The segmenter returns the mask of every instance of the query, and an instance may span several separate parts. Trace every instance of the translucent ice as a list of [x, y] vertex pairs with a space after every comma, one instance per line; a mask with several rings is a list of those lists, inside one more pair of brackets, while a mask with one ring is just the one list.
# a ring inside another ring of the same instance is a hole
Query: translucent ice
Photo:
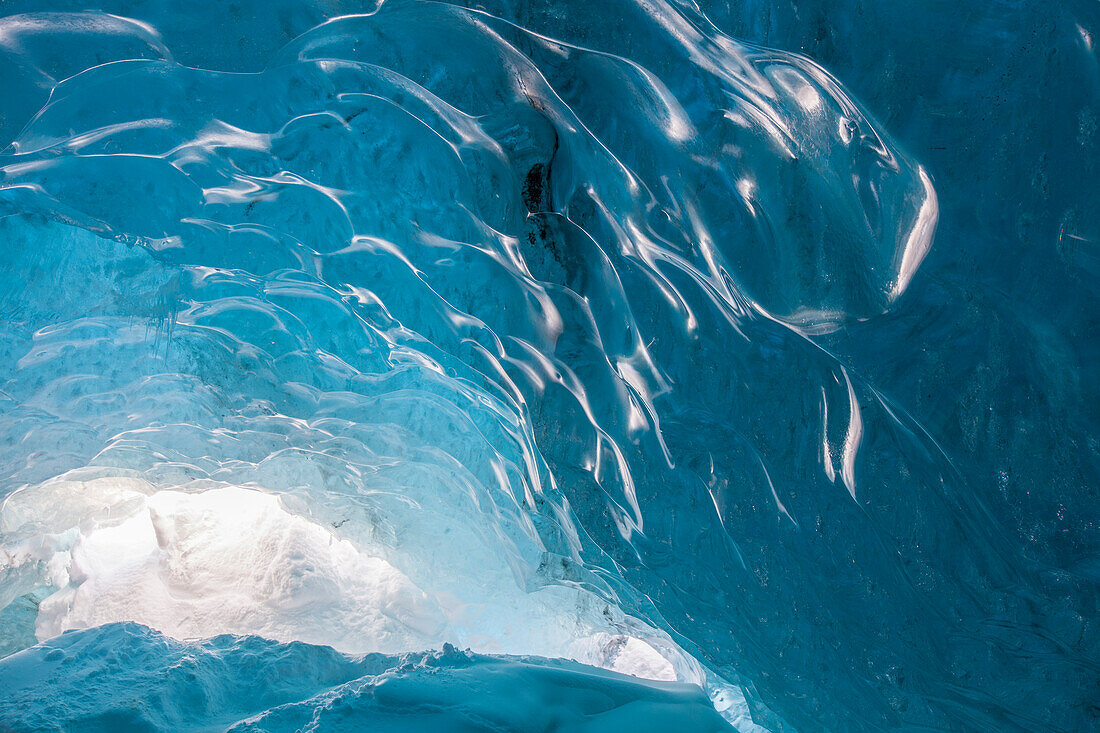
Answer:
[[[1098, 547], [1095, 345], [1096, 129], [1100, 100], [1095, 7], [961, 2], [953, 9], [850, 2], [571, 1], [545, 3], [295, 0], [198, 3], [166, 0], [6, 0], [0, 26], [0, 654], [0, 679], [48, 679], [58, 659], [73, 659], [57, 684], [0, 691], [0, 728], [54, 720], [146, 723], [165, 729], [233, 724], [290, 730], [324, 710], [360, 711], [330, 725], [381, 723], [372, 696], [385, 676], [387, 694], [474, 718], [497, 708], [504, 691], [530, 685], [535, 692], [501, 712], [500, 727], [554, 719], [612, 731], [645, 719], [711, 725], [701, 686], [715, 711], [740, 730], [1083, 729], [1094, 715]], [[116, 702], [121, 688], [161, 701], [175, 695], [179, 658], [217, 661], [206, 703], [155, 717]], [[300, 675], [284, 689], [259, 672], [294, 655]], [[233, 686], [275, 685], [270, 695], [234, 700]]]
[[4, 722], [19, 730], [55, 727], [60, 719], [83, 730], [188, 730], [277, 731], [298, 730], [445, 731], [518, 730], [633, 731], [659, 733], [680, 725], [695, 731], [730, 730], [697, 686], [648, 682], [567, 662], [527, 657], [490, 657], [460, 652], [449, 646], [441, 652], [390, 656], [377, 654], [348, 658], [329, 649], [300, 643], [281, 644], [255, 637], [218, 637], [202, 644], [183, 644], [132, 624], [112, 624], [81, 632], [71, 632], [0, 662], [0, 689], [7, 705]]

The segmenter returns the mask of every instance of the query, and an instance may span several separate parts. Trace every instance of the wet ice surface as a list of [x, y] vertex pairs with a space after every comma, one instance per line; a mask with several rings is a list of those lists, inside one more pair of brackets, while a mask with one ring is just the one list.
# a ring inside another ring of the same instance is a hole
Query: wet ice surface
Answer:
[[445, 647], [442, 651], [391, 656], [381, 654], [347, 657], [327, 648], [298, 643], [280, 644], [262, 638], [220, 636], [202, 643], [184, 644], [134, 624], [114, 624], [58, 636], [45, 644], [7, 658], [0, 669], [7, 706], [4, 717], [16, 729], [50, 729], [62, 721], [79, 721], [85, 730], [184, 730], [197, 728], [239, 731], [360, 730], [366, 721], [371, 731], [575, 730], [580, 731], [628, 730], [659, 733], [677, 726], [696, 731], [724, 731], [730, 728], [697, 685], [649, 682], [569, 662], [526, 657], [488, 657]]
[[[221, 726], [258, 714], [256, 726], [291, 730], [314, 715], [316, 695], [345, 694], [350, 724], [382, 724], [385, 713], [361, 700], [363, 673], [344, 655], [399, 654], [456, 645], [474, 652], [577, 660], [551, 663], [611, 700], [649, 713], [592, 718], [593, 731], [651, 720], [711, 721], [685, 688], [669, 698], [668, 679], [700, 686], [730, 724], [750, 729], [1078, 729], [1095, 724], [1097, 672], [1096, 382], [1097, 110], [1096, 7], [961, 3], [952, 11], [847, 2], [489, 4], [286, 2], [199, 7], [173, 2], [115, 2], [86, 13], [78, 1], [11, 0], [0, 29], [0, 423], [0, 653], [14, 652], [67, 631], [128, 620], [181, 640], [248, 633], [270, 639], [182, 645], [137, 626], [107, 626], [47, 644], [135, 645], [132, 662], [97, 665], [90, 651], [53, 687], [6, 693], [25, 727], [37, 720], [144, 721], [163, 728]], [[217, 696], [177, 718], [143, 719], [129, 696], [173, 695], [172, 654], [219, 660], [218, 684], [260, 684], [266, 664], [300, 652], [301, 688], [224, 710]], [[482, 725], [502, 693], [544, 672], [481, 656], [435, 688], [416, 672], [400, 679], [402, 699], [472, 699], [418, 725]], [[46, 645], [0, 662], [0, 675], [20, 676], [58, 656]], [[552, 690], [518, 703], [563, 726], [588, 703], [548, 710]], [[76, 705], [83, 666], [98, 681]]]

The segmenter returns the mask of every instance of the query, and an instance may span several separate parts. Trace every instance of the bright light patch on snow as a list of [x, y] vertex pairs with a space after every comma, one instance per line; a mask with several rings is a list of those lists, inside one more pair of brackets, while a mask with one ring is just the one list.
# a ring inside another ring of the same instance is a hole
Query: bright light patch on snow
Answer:
[[[565, 657], [647, 679], [676, 680], [675, 666], [645, 641], [592, 625], [563, 611], [579, 603], [540, 602], [540, 594], [504, 589], [499, 598], [473, 604], [447, 591], [426, 592], [379, 554], [360, 547], [318, 523], [288, 511], [275, 494], [233, 486], [192, 493], [168, 490], [147, 494], [140, 482], [98, 480], [87, 482], [57, 482], [12, 497], [1, 516], [9, 529], [34, 518], [34, 507], [74, 505], [87, 514], [79, 519], [69, 512], [54, 513], [53, 522], [75, 521], [76, 528], [26, 541], [2, 558], [9, 569], [35, 562], [44, 562], [57, 590], [40, 604], [36, 635], [45, 640], [69, 629], [88, 628], [119, 621], [134, 621], [181, 639], [206, 638], [226, 633], [260, 635], [271, 639], [324, 644], [349, 653], [413, 651], [441, 646], [445, 641], [483, 651]], [[550, 587], [541, 592], [561, 598], [579, 591]], [[440, 552], [462, 552], [461, 548], [440, 548]]]

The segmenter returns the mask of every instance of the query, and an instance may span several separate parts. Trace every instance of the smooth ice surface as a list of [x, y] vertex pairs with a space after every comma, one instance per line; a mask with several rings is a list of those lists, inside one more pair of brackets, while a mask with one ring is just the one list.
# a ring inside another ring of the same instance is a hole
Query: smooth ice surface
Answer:
[[[660, 686], [672, 680], [702, 688], [715, 711], [740, 730], [1085, 730], [1097, 723], [1100, 592], [1098, 373], [1100, 10], [1095, 2], [866, 3], [861, 0], [565, 0], [543, 3], [322, 0], [5, 0], [0, 13], [0, 650], [0, 674], [47, 681], [63, 655], [66, 678], [19, 692], [17, 718], [0, 704], [0, 726], [144, 714], [173, 687], [179, 659], [219, 660], [202, 704], [146, 721], [158, 728], [222, 726], [249, 716], [274, 729], [293, 729], [322, 709], [332, 687], [435, 658], [477, 660], [441, 675], [403, 675], [397, 699], [488, 714], [506, 691], [530, 684], [541, 691], [502, 714], [566, 728], [598, 698], [689, 730], [704, 693]], [[334, 730], [375, 714], [366, 682], [340, 693]], [[264, 669], [295, 658], [287, 686], [239, 701], [228, 690], [270, 686]], [[477, 654], [554, 657], [555, 683], [517, 662]], [[343, 654], [374, 653], [390, 661], [364, 672]], [[551, 703], [580, 674], [591, 693]], [[447, 644], [473, 649], [472, 656], [427, 652]], [[592, 723], [612, 731], [637, 714]], [[258, 638], [201, 642], [226, 632]], [[101, 687], [79, 682], [106, 669]]]
[[492, 657], [461, 652], [449, 646], [443, 652], [389, 656], [377, 654], [348, 658], [329, 649], [300, 643], [280, 644], [256, 637], [221, 636], [199, 645], [180, 643], [136, 624], [116, 624], [67, 634], [0, 661], [0, 704], [4, 705], [5, 723], [15, 730], [52, 729], [63, 720], [69, 730], [230, 730], [234, 731], [365, 730], [384, 732], [566, 730], [589, 733], [612, 733], [626, 730], [657, 733], [679, 727], [694, 731], [730, 730], [698, 686], [650, 682], [569, 662], [527, 657]]

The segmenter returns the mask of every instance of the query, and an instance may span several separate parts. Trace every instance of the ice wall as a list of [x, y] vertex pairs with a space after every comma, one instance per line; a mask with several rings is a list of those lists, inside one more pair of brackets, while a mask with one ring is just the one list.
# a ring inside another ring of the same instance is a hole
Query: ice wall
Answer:
[[[812, 730], [1081, 728], [1096, 677], [1095, 372], [1089, 369], [1095, 313], [1092, 254], [1097, 82], [1092, 7], [1069, 5], [1049, 20], [1037, 6], [868, 8], [860, 4], [488, 3], [469, 8], [430, 2], [110, 3], [10, 0], [0, 21], [0, 80], [6, 91], [0, 133], [0, 303], [0, 641], [8, 652], [69, 629], [130, 620], [188, 639], [232, 632], [390, 655], [455, 644], [482, 652], [566, 658], [638, 676], [700, 684], [735, 726]], [[975, 66], [987, 56], [1011, 60], [998, 77]], [[941, 55], [929, 51], [941, 26], [955, 45]], [[885, 125], [844, 89], [856, 88]], [[1025, 90], [1054, 85], [1049, 101]], [[1049, 316], [1039, 303], [1062, 296]]]

